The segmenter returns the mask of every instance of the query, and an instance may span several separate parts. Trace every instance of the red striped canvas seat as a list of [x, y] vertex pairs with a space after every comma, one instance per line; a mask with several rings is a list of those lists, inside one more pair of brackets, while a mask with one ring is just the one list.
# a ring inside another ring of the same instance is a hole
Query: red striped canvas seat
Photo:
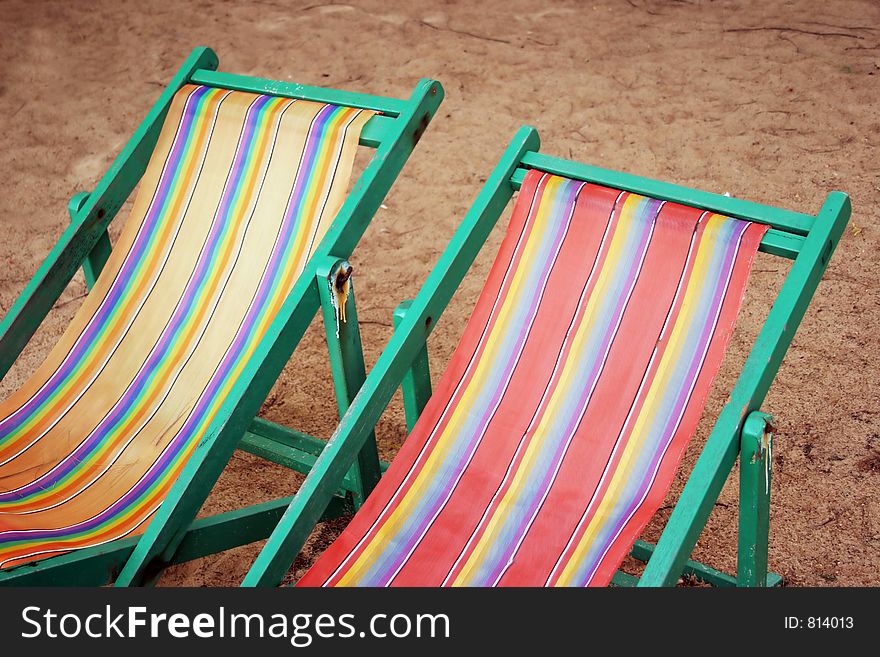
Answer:
[[300, 581], [301, 585], [434, 586], [577, 586], [606, 584], [664, 498], [684, 450], [693, 434], [736, 321], [751, 264], [766, 227], [613, 189], [530, 171], [525, 179], [503, 243], [463, 337], [422, 416], [379, 485], [342, 534]]

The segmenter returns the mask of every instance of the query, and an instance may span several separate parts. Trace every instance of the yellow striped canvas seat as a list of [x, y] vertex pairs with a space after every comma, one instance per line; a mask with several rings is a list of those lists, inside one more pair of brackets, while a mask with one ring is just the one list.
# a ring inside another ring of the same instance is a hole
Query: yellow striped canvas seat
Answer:
[[346, 193], [361, 128], [373, 112], [187, 84], [176, 95], [118, 244], [91, 293], [50, 355], [26, 384], [0, 405], [0, 569], [139, 533], [168, 493], [338, 211]]

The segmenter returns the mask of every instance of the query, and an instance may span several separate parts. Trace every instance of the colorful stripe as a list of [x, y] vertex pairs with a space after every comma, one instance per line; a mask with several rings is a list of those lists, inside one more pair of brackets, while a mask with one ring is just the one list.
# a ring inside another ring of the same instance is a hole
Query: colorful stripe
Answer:
[[662, 502], [686, 444], [694, 432], [734, 324], [750, 268], [765, 227], [635, 195], [532, 171], [526, 177], [505, 239], [464, 336], [424, 413], [382, 481], [352, 522], [301, 581], [302, 585], [430, 586], [567, 585], [607, 584], [639, 533]]
[[125, 231], [96, 287], [41, 370], [0, 408], [0, 567], [107, 542], [138, 531], [161, 503], [218, 412], [341, 205], [347, 187], [360, 130], [371, 113], [355, 109], [187, 85], [176, 95]]

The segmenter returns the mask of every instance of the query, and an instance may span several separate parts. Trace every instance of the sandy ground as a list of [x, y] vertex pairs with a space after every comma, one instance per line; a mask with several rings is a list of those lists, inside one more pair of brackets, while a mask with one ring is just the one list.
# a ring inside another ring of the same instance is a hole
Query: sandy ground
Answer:
[[[878, 143], [880, 139], [880, 4], [871, 0], [762, 2], [619, 0], [585, 2], [370, 2], [343, 4], [296, 2], [55, 2], [0, 0], [0, 129], [5, 141], [0, 153], [0, 311], [5, 313], [66, 225], [66, 201], [71, 194], [94, 185], [193, 45], [211, 45], [220, 54], [222, 70], [406, 98], [419, 76], [442, 80], [448, 97], [353, 258], [367, 359], [371, 365], [390, 335], [391, 312], [397, 301], [414, 295], [511, 135], [524, 122], [540, 128], [544, 152], [812, 213], [833, 188], [850, 192], [856, 212], [764, 406], [777, 417], [770, 563], [792, 585], [880, 585], [880, 390], [878, 386], [880, 245]], [[314, 325], [264, 407], [263, 416], [327, 437], [336, 423], [322, 336]], [[703, 423], [682, 469], [687, 474], [787, 270], [786, 262], [761, 255], [756, 265], [743, 315]], [[300, 478], [245, 455], [235, 455], [204, 511], [215, 512], [293, 493]], [[501, 236], [500, 226], [431, 339], [435, 377], [450, 356]], [[732, 476], [697, 547], [695, 556], [723, 570], [735, 568], [737, 479]], [[86, 288], [78, 274], [2, 385], [4, 396], [34, 370], [77, 308]], [[163, 584], [235, 585], [246, 571], [259, 546], [247, 547], [169, 570]], [[406, 434], [398, 397], [378, 426], [382, 456], [391, 459]], [[290, 574], [295, 579], [339, 530], [339, 521], [319, 527]], [[655, 539], [671, 508], [666, 506], [647, 534]], [[672, 504], [684, 478], [683, 473], [667, 501]]]

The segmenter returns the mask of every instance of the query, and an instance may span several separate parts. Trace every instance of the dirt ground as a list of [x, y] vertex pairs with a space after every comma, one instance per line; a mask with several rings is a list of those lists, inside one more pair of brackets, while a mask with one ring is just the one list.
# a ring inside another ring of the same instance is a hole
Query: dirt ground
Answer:
[[[398, 300], [414, 296], [508, 140], [524, 122], [541, 130], [544, 152], [815, 214], [828, 190], [844, 190], [853, 196], [854, 216], [764, 406], [777, 419], [770, 563], [792, 585], [880, 585], [880, 389], [877, 362], [880, 351], [880, 170], [877, 157], [880, 138], [880, 4], [872, 0], [760, 2], [677, 0], [594, 0], [590, 2], [370, 2], [339, 4], [308, 0], [263, 2], [79, 1], [0, 0], [0, 180], [0, 312], [6, 312], [68, 222], [65, 205], [72, 192], [92, 188], [192, 47], [209, 44], [220, 54], [221, 70], [405, 98], [420, 76], [442, 81], [448, 96], [353, 257], [367, 363], [372, 365], [391, 333], [391, 313]], [[321, 334], [314, 325], [262, 410], [264, 417], [327, 437], [337, 421]], [[732, 346], [700, 429], [668, 501], [672, 505], [787, 270], [786, 262], [760, 254]], [[203, 511], [207, 514], [293, 493], [301, 478], [243, 454], [236, 454]], [[430, 346], [435, 378], [443, 370], [480, 289], [482, 276], [500, 240], [504, 219], [435, 332]], [[5, 396], [37, 367], [80, 303], [86, 287], [78, 274], [0, 388]], [[732, 476], [695, 551], [695, 557], [728, 571], [735, 569], [737, 478]], [[239, 582], [260, 547], [253, 545], [169, 570], [163, 585], [231, 585]], [[399, 395], [377, 428], [382, 456], [391, 459], [406, 435]], [[342, 526], [338, 521], [320, 527], [290, 573], [297, 578]], [[646, 534], [655, 540], [672, 507], [666, 506]]]

